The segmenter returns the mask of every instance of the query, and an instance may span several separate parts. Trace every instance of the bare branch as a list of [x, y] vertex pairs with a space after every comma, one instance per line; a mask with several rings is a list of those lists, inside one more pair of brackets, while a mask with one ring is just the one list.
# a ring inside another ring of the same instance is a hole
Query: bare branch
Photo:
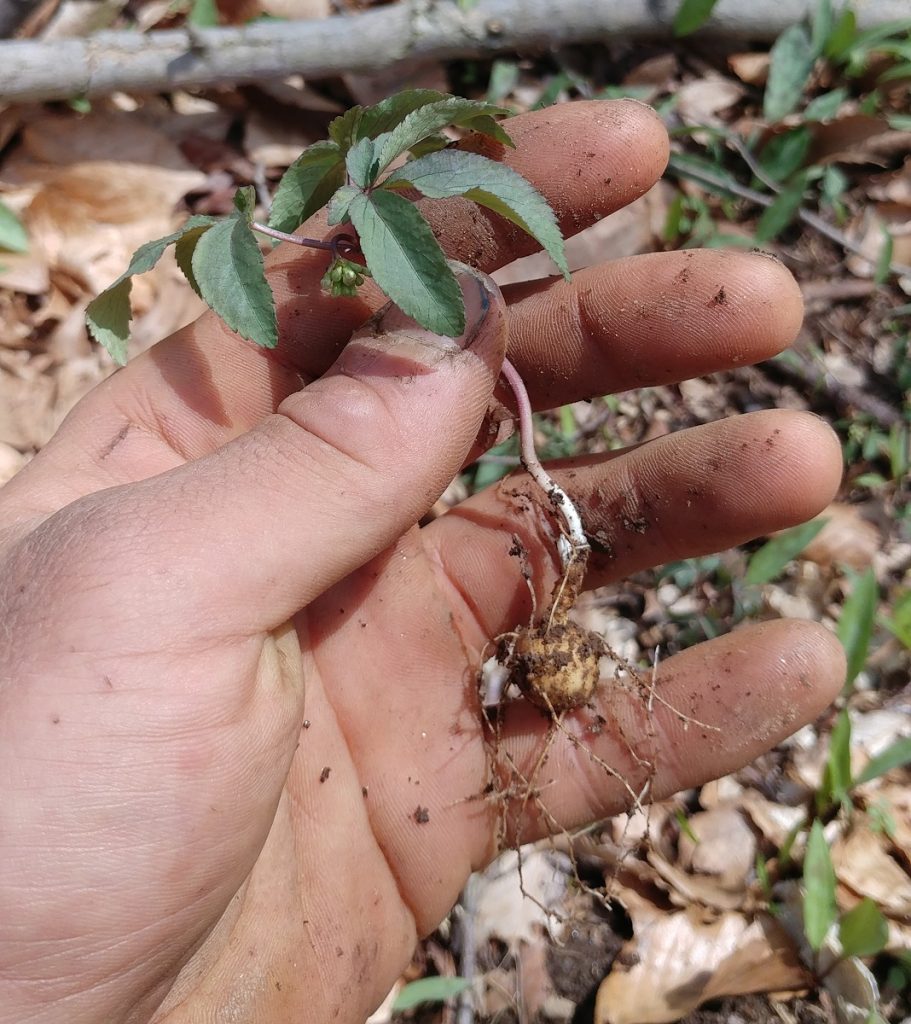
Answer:
[[[241, 28], [185, 29], [155, 32], [105, 31], [86, 39], [0, 42], [0, 97], [4, 100], [42, 100], [106, 94], [117, 90], [150, 91], [277, 78], [296, 73], [315, 79], [347, 73], [372, 73], [410, 62], [437, 61], [514, 50], [543, 50], [573, 42], [668, 35], [676, 4], [651, 0], [559, 0], [484, 0], [464, 11], [455, 0], [403, 0], [396, 4], [356, 14], [302, 22], [263, 22]], [[704, 33], [769, 40], [815, 8], [815, 0], [750, 0], [720, 0]], [[907, 0], [868, 0], [858, 11], [859, 23], [867, 28], [906, 16]]]

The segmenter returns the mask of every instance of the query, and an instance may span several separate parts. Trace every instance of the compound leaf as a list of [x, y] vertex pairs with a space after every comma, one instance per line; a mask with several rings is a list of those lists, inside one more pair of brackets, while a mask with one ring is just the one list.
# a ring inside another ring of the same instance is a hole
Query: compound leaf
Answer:
[[345, 182], [345, 167], [342, 151], [334, 141], [316, 142], [308, 147], [289, 168], [283, 176], [275, 193], [269, 219], [269, 225], [284, 232], [292, 232], [326, 204], [337, 189]]
[[836, 878], [822, 824], [818, 820], [813, 823], [807, 842], [803, 868], [804, 894], [804, 930], [811, 948], [816, 951], [820, 949], [837, 915], [837, 907], [835, 894]]
[[239, 210], [210, 228], [197, 242], [191, 258], [191, 268], [202, 298], [225, 322], [230, 328], [246, 338], [265, 348], [274, 348], [278, 342], [277, 322], [273, 295], [265, 279], [264, 260], [256, 239], [243, 211]]
[[562, 236], [553, 210], [531, 183], [506, 165], [477, 154], [450, 149], [416, 159], [393, 172], [383, 183], [383, 188], [411, 186], [429, 198], [437, 199], [461, 195], [498, 213], [517, 225], [539, 242], [555, 262], [565, 277], [569, 276]]
[[429, 136], [450, 125], [467, 127], [489, 135], [505, 145], [513, 146], [509, 137], [494, 117], [509, 114], [507, 109], [493, 104], [450, 96], [438, 101], [423, 105], [409, 114], [392, 130], [377, 137], [376, 153], [380, 173], [399, 155], [407, 151]]
[[193, 216], [177, 231], [161, 238], [144, 244], [134, 253], [127, 270], [89, 304], [86, 310], [86, 322], [92, 336], [105, 347], [116, 363], [123, 366], [126, 362], [130, 320], [132, 315], [129, 299], [133, 276], [152, 270], [169, 244], [177, 242], [185, 233], [200, 229], [204, 232], [215, 223], [215, 218], [207, 216]]
[[28, 248], [28, 238], [24, 227], [14, 212], [4, 203], [0, 202], [0, 249], [12, 252], [25, 252]]
[[350, 203], [349, 214], [358, 234], [367, 265], [380, 288], [409, 316], [433, 333], [453, 337], [463, 333], [465, 321], [461, 290], [430, 227], [414, 205], [394, 192], [379, 189], [369, 194], [359, 194]]

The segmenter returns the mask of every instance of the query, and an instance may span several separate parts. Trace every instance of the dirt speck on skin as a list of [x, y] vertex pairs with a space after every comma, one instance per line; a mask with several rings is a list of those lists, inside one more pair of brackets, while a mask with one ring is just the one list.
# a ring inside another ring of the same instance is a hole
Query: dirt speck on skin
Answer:
[[331, 769], [328, 765], [322, 769], [319, 779], [319, 783], [325, 783], [328, 779], [331, 773]]
[[722, 286], [708, 303], [709, 308], [713, 308], [719, 306], [723, 306], [727, 305], [726, 289]]
[[425, 824], [429, 822], [430, 818], [428, 808], [418, 805], [414, 812], [412, 817], [417, 824]]

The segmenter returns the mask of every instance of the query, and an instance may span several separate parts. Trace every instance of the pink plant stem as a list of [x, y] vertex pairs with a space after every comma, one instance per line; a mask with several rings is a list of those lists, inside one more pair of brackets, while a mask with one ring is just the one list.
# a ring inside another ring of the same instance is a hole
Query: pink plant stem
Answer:
[[286, 242], [306, 247], [329, 251], [336, 255], [342, 252], [346, 251], [350, 254], [358, 251], [358, 246], [350, 236], [340, 235], [328, 240], [322, 240], [304, 237], [277, 230], [259, 222], [253, 221], [251, 227], [257, 232], [280, 241]]
[[579, 551], [590, 549], [578, 509], [566, 493], [546, 471], [540, 461], [535, 447], [532, 408], [524, 382], [516, 369], [508, 359], [504, 359], [501, 372], [513, 392], [517, 407], [522, 462], [531, 477], [546, 494], [563, 519], [570, 548], [569, 553], [561, 548], [560, 553], [565, 567]]

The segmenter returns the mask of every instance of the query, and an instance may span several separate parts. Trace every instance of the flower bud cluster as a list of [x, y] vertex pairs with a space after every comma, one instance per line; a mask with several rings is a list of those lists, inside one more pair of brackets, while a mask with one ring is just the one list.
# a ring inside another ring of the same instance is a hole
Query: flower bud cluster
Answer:
[[330, 265], [321, 281], [321, 286], [334, 297], [344, 296], [353, 297], [364, 282], [365, 277], [371, 276], [369, 270], [364, 266], [341, 257], [336, 257]]

